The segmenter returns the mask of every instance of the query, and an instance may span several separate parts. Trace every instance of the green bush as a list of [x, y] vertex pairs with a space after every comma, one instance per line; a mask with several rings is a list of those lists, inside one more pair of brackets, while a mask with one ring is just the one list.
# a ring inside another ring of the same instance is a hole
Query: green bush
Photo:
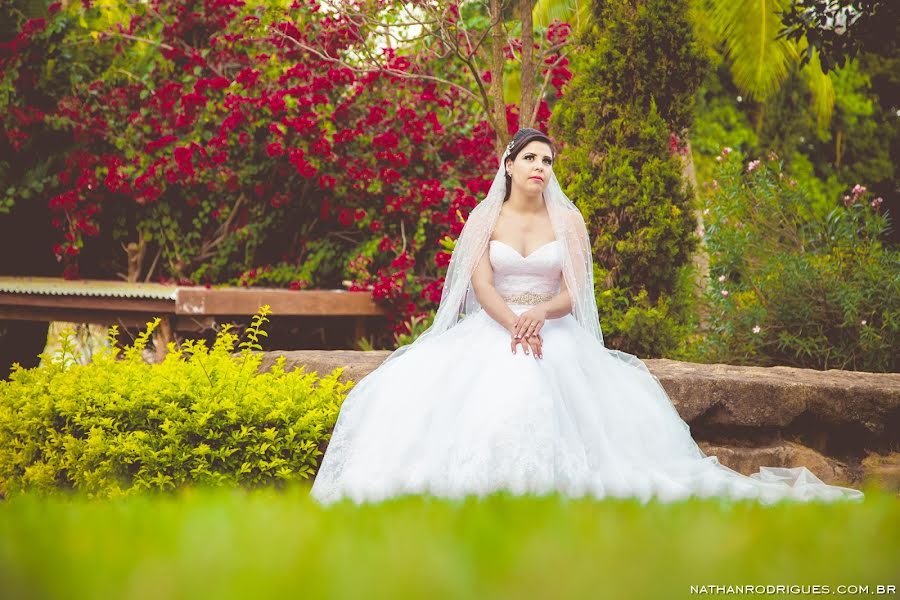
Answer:
[[341, 368], [324, 377], [298, 369], [286, 373], [282, 356], [268, 372], [260, 373], [259, 338], [265, 336], [268, 307], [262, 308], [235, 353], [238, 338], [224, 325], [210, 350], [203, 341], [187, 340], [177, 349], [172, 343], [163, 362], [149, 365], [141, 356], [159, 319], [149, 324], [130, 347], [118, 348], [116, 327], [110, 330], [111, 348], [101, 350], [87, 366], [74, 364], [70, 333], [62, 335], [60, 352], [32, 370], [15, 366], [9, 380], [0, 382], [0, 492], [5, 497], [26, 492], [79, 491], [89, 496], [114, 497], [145, 490], [160, 491], [189, 486], [239, 485], [257, 487], [311, 478], [351, 382], [339, 383]]
[[823, 218], [811, 208], [807, 192], [790, 175], [779, 158], [771, 152], [767, 159], [745, 162], [738, 151], [722, 152], [706, 215], [706, 238], [710, 254], [710, 283], [707, 296], [711, 324], [696, 346], [700, 360], [733, 364], [782, 365], [821, 369], [835, 368], [894, 373], [898, 368], [897, 348], [900, 344], [900, 252], [881, 243], [890, 227], [887, 211], [863, 186], [857, 186]]
[[625, 3], [595, 0], [592, 5], [593, 25], [581, 34], [571, 56], [573, 76], [556, 107], [550, 124], [553, 137], [564, 144], [556, 170], [564, 189], [584, 214], [593, 246], [596, 298], [606, 345], [646, 357], [671, 355], [690, 322], [693, 303], [690, 284], [691, 257], [700, 239], [695, 235], [697, 205], [691, 185], [682, 177], [687, 128], [691, 121], [694, 97], [708, 66], [703, 49], [692, 32], [686, 0], [643, 0]]
[[763, 104], [741, 97], [733, 82], [728, 63], [714, 46], [709, 52], [716, 67], [704, 81], [696, 96], [696, 118], [691, 131], [691, 142], [698, 180], [707, 185], [714, 176], [716, 155], [727, 145], [749, 156], [762, 155], [772, 150], [785, 159], [791, 170], [791, 175], [805, 192], [810, 207], [824, 216], [845, 193], [844, 189], [864, 181], [869, 189], [888, 198], [897, 184], [891, 152], [900, 131], [894, 109], [879, 105], [878, 61], [870, 58], [850, 62], [830, 74], [834, 96], [834, 112], [829, 124], [819, 123], [810, 101], [812, 92], [808, 81], [796, 71], [792, 71], [779, 90]]

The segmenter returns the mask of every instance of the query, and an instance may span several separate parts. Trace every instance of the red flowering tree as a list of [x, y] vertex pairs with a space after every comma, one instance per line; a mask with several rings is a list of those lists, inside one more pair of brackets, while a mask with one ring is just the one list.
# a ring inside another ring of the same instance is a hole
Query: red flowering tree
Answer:
[[[568, 46], [571, 29], [568, 23], [558, 21], [546, 22], [545, 7], [535, 7], [533, 0], [489, 0], [480, 2], [435, 0], [419, 0], [396, 2], [389, 0], [320, 0], [327, 10], [353, 23], [359, 50], [350, 60], [316, 44], [284, 34], [292, 43], [323, 60], [359, 71], [380, 72], [403, 78], [418, 77], [454, 88], [470, 100], [493, 130], [496, 153], [501, 154], [508, 138], [507, 124], [513, 132], [520, 127], [545, 127], [550, 116], [547, 99], [551, 84], [559, 97], [561, 88], [571, 77], [565, 52]], [[424, 72], [413, 73], [397, 69], [377, 51], [379, 43], [414, 50], [415, 62], [436, 67]], [[511, 116], [509, 98], [518, 99]]]
[[[316, 45], [332, 56], [352, 57], [361, 43], [355, 24], [338, 14], [320, 10], [317, 2], [296, 2], [285, 10], [231, 0], [152, 2], [130, 7], [123, 23], [108, 6], [101, 10], [85, 0], [78, 4], [52, 4], [45, 16], [24, 21], [14, 37], [0, 44], [0, 141], [14, 158], [3, 189], [13, 189], [0, 206], [12, 218], [28, 204], [42, 203], [60, 236], [52, 250], [66, 277], [126, 275], [130, 280], [176, 280], [183, 283], [338, 287], [345, 281], [350, 289], [368, 289], [388, 306], [395, 332], [405, 332], [410, 317], [427, 315], [439, 299], [449, 253], [438, 241], [457, 236], [467, 215], [486, 190], [495, 169], [494, 133], [458, 88], [408, 74], [427, 73], [434, 65], [389, 49], [382, 54], [391, 71], [364, 71], [325, 60], [287, 39]], [[539, 115], [545, 123], [549, 113], [545, 104]]]

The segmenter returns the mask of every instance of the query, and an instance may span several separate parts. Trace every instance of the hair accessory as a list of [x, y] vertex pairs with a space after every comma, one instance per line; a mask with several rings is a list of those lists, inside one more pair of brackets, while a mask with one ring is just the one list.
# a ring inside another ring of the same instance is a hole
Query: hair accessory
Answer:
[[510, 141], [510, 142], [507, 146], [503, 154], [504, 161], [506, 157], [510, 155], [512, 149], [516, 142], [516, 140], [514, 139]]

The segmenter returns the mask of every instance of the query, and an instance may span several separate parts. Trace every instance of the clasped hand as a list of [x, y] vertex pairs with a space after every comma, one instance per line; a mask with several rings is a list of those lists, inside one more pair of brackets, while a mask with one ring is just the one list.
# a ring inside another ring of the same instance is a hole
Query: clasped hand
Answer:
[[547, 313], [546, 309], [542, 306], [538, 305], [519, 315], [510, 330], [512, 335], [511, 344], [511, 348], [514, 355], [518, 345], [521, 344], [526, 355], [529, 354], [529, 350], [533, 351], [536, 358], [542, 358], [542, 339], [540, 332], [546, 319]]

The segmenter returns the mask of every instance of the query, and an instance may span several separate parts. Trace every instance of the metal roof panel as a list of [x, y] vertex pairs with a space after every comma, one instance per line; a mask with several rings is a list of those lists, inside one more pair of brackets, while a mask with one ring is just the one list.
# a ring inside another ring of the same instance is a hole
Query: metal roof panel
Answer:
[[115, 297], [176, 300], [177, 286], [154, 283], [131, 283], [122, 281], [86, 280], [65, 280], [60, 278], [46, 277], [22, 277], [0, 276], [0, 293], [34, 294], [39, 295], [61, 295]]

